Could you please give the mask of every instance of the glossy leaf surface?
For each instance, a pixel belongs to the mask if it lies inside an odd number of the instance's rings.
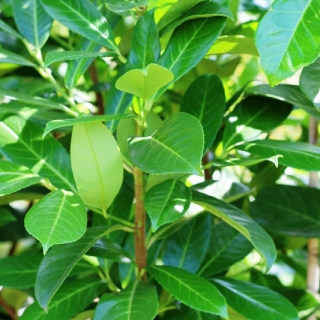
[[[278,185],[274,185],[260,190],[255,201],[250,204],[250,211],[254,219],[265,228],[275,233],[291,236],[313,238],[320,237],[320,213],[318,209],[320,206],[320,191],[314,188]],[[275,219],[278,223],[274,223]]]
[[[0,160],[0,178],[1,176],[0,185],[0,197],[8,194],[13,193],[19,190],[27,187],[31,185],[39,183],[43,179],[39,176],[26,167],[18,165],[17,164],[2,160]]]
[[[152,231],[155,232],[161,225],[169,223],[177,220],[182,217],[189,207],[191,200],[191,194],[189,188],[184,184],[178,180],[169,179],[162,183],[154,186],[146,193],[145,198],[145,207],[148,214],[151,220],[152,227]]]
[[[203,130],[199,121],[194,117],[185,113],[176,113],[167,119],[159,130],[149,137],[138,137],[131,140],[129,144],[129,149],[131,158],[135,165],[146,172],[155,174],[178,173],[202,174],[200,165],[203,149]]]
[[[112,50],[118,52],[118,49],[114,42],[114,39],[112,31],[107,21],[104,17],[92,3],[87,0],[41,0],[45,10],[52,17],[75,32]]]
[[[12,2],[15,21],[20,32],[35,48],[40,49],[48,39],[53,20],[46,12],[43,8],[41,4],[40,0],[14,0]]]
[[[105,2],[109,9],[115,12],[123,12],[128,11],[137,7],[150,4],[145,0],[136,0],[128,1],[110,0],[106,0]]]
[[[39,268],[36,280],[35,292],[38,303],[43,308],[47,308],[50,301],[76,264],[88,250],[92,247],[94,243],[105,235],[109,231],[104,227],[88,228],[85,235],[76,242],[68,244],[54,246],[43,259]]]
[[[250,166],[266,161],[271,161],[277,168],[278,164],[278,160],[281,155],[274,155],[276,156],[269,157],[249,156],[250,157],[237,158],[229,157],[231,158],[216,159],[212,161],[211,162],[212,165],[216,167],[238,166]]]
[[[267,288],[252,283],[226,278],[218,278],[213,280],[214,285],[215,284],[225,297],[229,305],[235,310],[247,318],[254,320],[277,320],[281,319],[286,320],[297,320],[299,319],[297,310],[288,300],[279,294]]]
[[[156,288],[146,283],[136,281],[138,282],[133,283],[117,294],[107,293],[101,297],[96,309],[93,320],[99,320],[115,319],[122,320],[129,320],[154,319],[158,310],[158,300]]]
[[[0,63],[6,63],[15,64],[23,66],[36,66],[32,62],[17,54],[15,54],[15,53],[2,48],[0,48]]]
[[[190,85],[181,102],[181,111],[189,113],[193,115],[201,122],[204,132],[204,153],[210,148],[220,128],[225,110],[225,95],[221,80],[216,76],[207,74],[199,77]]]
[[[225,299],[217,289],[208,281],[185,270],[173,267],[165,266],[151,267],[149,271],[154,278],[174,297],[193,309],[219,315],[223,317],[227,318],[227,312]]]
[[[122,183],[123,176],[122,157],[112,133],[102,123],[88,123],[74,126],[73,129],[71,144],[71,160],[73,172],[79,193],[84,202],[87,206],[100,209],[104,211],[109,207],[119,191]]]
[[[276,155],[283,155],[279,159],[279,163],[282,165],[304,170],[311,171],[320,171],[320,148],[315,146],[310,145],[306,143],[285,141],[275,140],[257,140],[255,141],[249,142],[243,145],[238,146],[239,149],[250,152],[250,153],[265,157],[270,157]]]
[[[25,226],[28,232],[36,238],[42,243],[44,255],[45,254],[52,245],[74,242],[80,238],[85,233],[87,221],[86,209],[82,201],[78,195],[62,190],[56,190],[45,196],[36,203],[28,212],[25,219]]]
[[[317,25],[320,2],[319,0],[305,0],[295,3],[294,7],[290,1],[276,0],[272,6],[272,10],[267,13],[260,22],[256,35],[256,44],[261,57],[261,64],[268,78],[270,85],[274,86],[283,80],[290,77],[299,69],[313,62],[319,56],[320,44],[320,35],[316,26]]]
[[[193,191],[192,194],[192,201],[198,204],[208,211],[217,216],[224,221],[237,230],[246,237],[263,257],[266,263],[267,270],[271,267],[276,257],[276,251],[275,246],[271,238],[258,224],[239,209],[238,208],[223,201],[199,192]]]

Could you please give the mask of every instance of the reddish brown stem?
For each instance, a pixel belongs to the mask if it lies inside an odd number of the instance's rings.
[[[208,168],[204,170],[205,181],[206,180],[211,180],[212,178],[212,173],[211,168]],[[203,156],[202,160],[202,164],[205,165],[209,163],[210,161],[209,162],[209,157],[208,152]]]
[[[98,108],[98,113],[99,115],[103,115],[104,113],[104,105],[103,98],[101,92],[95,92],[96,97],[96,101]],[[95,59],[90,66],[89,69],[90,76],[93,83],[95,84],[99,82],[96,68],[95,63]]]
[[[4,310],[5,310],[12,320],[15,320],[17,318],[15,310],[6,303],[1,296],[0,294],[0,304]]]

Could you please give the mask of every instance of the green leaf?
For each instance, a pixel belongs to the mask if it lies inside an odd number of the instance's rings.
[[[253,38],[247,37],[240,35],[226,35],[218,38],[216,42],[212,46],[207,53],[207,55],[228,54],[249,54],[255,56],[260,56],[256,48]]]
[[[288,300],[279,294],[267,288],[252,283],[226,278],[218,278],[216,279],[212,279],[213,282],[223,294],[225,296],[228,303],[231,307],[242,315],[249,319],[256,320],[277,320],[281,319],[286,320],[297,320],[299,319],[297,310]]]
[[[160,44],[158,32],[156,26],[154,19],[154,10],[151,10],[140,17],[134,29],[132,42],[132,46],[130,52],[128,60],[130,69],[141,69],[146,68],[149,64],[154,63],[157,61],[160,54]]]
[[[136,281],[117,294],[107,293],[103,295],[100,299],[95,312],[93,320],[105,320],[109,319],[126,320],[137,320],[142,319],[151,320],[155,318],[158,310],[158,301],[156,288],[147,283]]]
[[[15,64],[23,66],[30,66],[32,67],[37,66],[31,62],[23,57],[10,51],[0,48],[0,64],[2,63],[6,63]]]
[[[123,180],[123,168],[121,152],[119,150],[115,139],[107,127],[100,123],[88,123],[76,125],[73,128],[71,144],[71,158],[72,168],[79,193],[82,199],[87,206],[100,209],[104,212],[109,207],[119,191]]]
[[[112,57],[117,56],[117,53],[112,51],[106,52],[92,52],[72,51],[51,51],[47,53],[45,60],[44,66],[47,67],[51,64],[55,62],[61,61],[72,60],[87,58],[104,57]]]
[[[1,179],[0,184],[0,196],[2,196],[13,193],[19,190],[27,187],[31,185],[39,183],[43,179],[28,168],[19,165],[2,160],[0,160],[0,175]]]
[[[225,98],[224,89],[221,80],[215,75],[206,74],[199,77],[190,85],[182,99],[180,111],[189,113],[196,117],[201,122],[204,132],[204,153],[210,148],[220,128],[225,110]]]
[[[174,77],[171,71],[163,67],[153,63],[151,63],[144,69],[134,69],[127,72],[119,78],[116,82],[116,89],[135,95],[144,99],[144,100],[148,100],[154,95],[157,90],[172,81]]]
[[[243,259],[251,252],[253,248],[250,242],[240,233],[235,229],[225,222],[221,222],[213,226],[211,233],[210,242],[208,246],[208,251],[205,259],[197,275],[208,277],[214,275],[226,270],[235,263]]]
[[[184,269],[195,274],[200,266],[208,248],[211,231],[211,214],[200,214],[194,218],[181,228],[180,228],[178,232],[171,235],[166,239],[165,247],[163,255],[163,261],[165,265],[173,266]]]
[[[50,132],[55,129],[68,126],[72,126],[80,124],[94,123],[101,122],[113,121],[114,120],[130,118],[136,117],[132,114],[126,113],[128,114],[109,115],[91,116],[87,116],[83,114],[80,114],[80,116],[76,118],[61,120],[53,120],[47,123],[45,129],[43,133],[43,137],[44,137]]]
[[[16,217],[7,209],[2,207],[1,209],[0,207],[0,227],[4,226],[9,223],[17,221]],[[2,197],[2,199],[4,198],[6,197]],[[0,204],[2,204],[1,202],[0,200]]]
[[[45,196],[36,203],[28,212],[25,219],[25,226],[28,232],[42,243],[44,255],[46,254],[49,248],[54,245],[68,243],[76,241],[85,234],[87,220],[86,209],[80,197],[73,193],[63,190],[56,190]]]
[[[48,178],[54,186],[75,192],[77,192],[74,183],[69,155],[59,142],[52,137],[48,136],[42,140],[42,128],[31,122],[16,116],[11,116],[0,122],[0,151],[4,157],[17,164],[23,165],[27,167],[44,178]]]
[[[184,319],[201,320],[220,320],[221,318],[215,315],[199,311],[188,307],[184,305],[181,305],[179,309],[179,310],[170,311],[169,313],[166,313],[166,317],[168,314],[168,320],[180,320]],[[170,313],[170,318],[169,316]]]
[[[23,37],[10,26],[1,19],[0,22],[0,30],[4,31],[6,33],[15,37],[19,39],[23,39]]]
[[[313,103],[318,110],[320,109],[320,81],[318,76],[320,71],[320,58],[318,58],[315,62],[308,66],[304,68],[301,74],[300,79],[300,87],[303,92]]]
[[[86,278],[84,279],[75,279],[67,282],[59,289],[49,306],[44,309],[36,302],[27,308],[19,319],[24,320],[44,320],[65,319],[69,319],[71,318],[91,304],[95,298],[99,296],[106,285],[100,281],[102,280]]]
[[[50,34],[50,30],[53,22],[53,20],[44,10],[40,0],[13,0],[12,5],[14,16],[15,22],[20,32],[36,49],[40,49],[44,45],[48,38]]]
[[[271,267],[275,260],[276,256],[276,251],[275,246],[271,238],[257,223],[236,207],[216,198],[192,190],[192,201],[201,206],[224,221],[237,230],[246,237],[263,257],[266,263],[267,271]]]
[[[149,4],[147,0],[104,0],[105,3],[111,11],[119,13],[128,11],[132,9],[136,8],[140,6],[147,5]]]
[[[283,155],[279,159],[279,163],[282,165],[291,167],[303,170],[312,171],[320,171],[320,148],[306,143],[275,140],[257,140],[250,142],[246,143],[237,147],[238,149],[242,150],[265,157],[271,157],[278,154]]]
[[[318,16],[319,0],[305,0],[297,2],[293,7],[291,1],[285,1],[277,0],[273,2],[272,10],[266,13],[260,22],[256,34],[256,45],[261,57],[261,64],[268,78],[270,85],[274,86],[283,80],[290,77],[299,69],[313,62],[319,56],[320,48],[320,35],[317,28]]]
[[[254,202],[250,203],[250,212],[255,220],[264,227],[272,232],[290,236],[312,238],[316,238],[320,237],[320,226],[318,209],[320,206],[320,191],[317,189],[305,187],[301,187],[280,185],[274,185],[260,190]],[[275,225],[274,221],[278,221]]]
[[[162,183],[152,187],[145,195],[145,204],[146,210],[151,220],[152,227],[152,231],[155,232],[161,225],[169,223],[177,220],[182,217],[190,206],[191,198],[191,194],[189,188],[185,186],[186,185],[178,180],[170,179]]]
[[[52,248],[43,259],[41,263],[37,274],[35,290],[35,294],[38,302],[41,307],[46,309],[50,301],[76,264],[82,257],[94,244],[98,240],[112,230],[105,227],[96,227],[94,228],[88,228],[84,236],[77,241],[73,243],[62,245],[57,245]]]
[[[134,164],[141,169],[146,172],[154,174],[181,173],[186,173],[202,175],[201,166],[201,160],[203,149],[203,130],[199,121],[194,117],[186,113],[179,113],[170,116],[164,123],[159,130],[149,137],[137,137],[131,140],[129,144],[129,149],[131,158]]]
[[[111,29],[106,19],[90,1],[86,0],[41,0],[42,3],[47,13],[59,22],[73,31],[114,51],[119,52],[117,47],[114,41],[114,37]]]
[[[0,97],[3,97],[10,100],[17,101],[22,102],[20,103],[30,104],[34,106],[45,107],[45,108],[54,109],[66,112],[67,114],[76,115],[75,112],[74,112],[67,107],[59,103],[54,102],[40,97],[35,97],[22,93],[21,93],[6,89],[7,90],[1,90],[0,88]]]
[[[4,258],[0,260],[0,285],[5,287],[20,288],[29,288],[34,287],[36,279],[36,274],[43,256],[38,254],[32,254],[28,253],[23,255],[11,256]]]
[[[286,119],[292,110],[293,106],[292,105],[282,101],[278,101],[267,97],[248,97],[241,101],[229,115],[223,137],[224,150],[229,148],[229,147],[241,142],[255,138],[263,131],[269,131],[280,125],[282,121]]]
[[[271,157],[267,157],[251,156],[243,158],[231,158],[216,159],[210,162],[210,164],[216,167],[239,166],[250,166],[266,161],[271,161],[277,168],[278,166],[279,157],[282,157],[282,155],[276,155]]]
[[[166,291],[181,302],[194,309],[219,315],[228,319],[225,299],[215,287],[208,281],[185,270],[173,267],[165,266],[157,267],[151,267],[149,270],[150,274],[161,284]]]

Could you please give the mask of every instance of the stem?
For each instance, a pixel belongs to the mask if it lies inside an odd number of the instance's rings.
[[[104,105],[103,98],[101,92],[95,92],[97,107],[98,105],[98,113],[99,115],[103,115],[104,113]],[[89,72],[93,83],[96,84],[99,82],[97,71],[95,63],[95,60],[93,60],[93,61],[89,67]]]
[[[12,320],[15,320],[17,318],[15,310],[5,302],[3,298],[0,295],[0,307],[1,305],[4,310],[5,310]]]
[[[320,278],[319,271],[318,257],[319,255],[319,244],[318,239],[308,239],[308,259],[307,282],[307,286],[310,291],[316,296],[318,295]],[[310,117],[309,122],[309,143],[313,145],[317,144],[318,136],[318,122],[314,118]],[[318,172],[310,172],[310,176],[309,185],[311,187],[318,187]],[[315,312],[307,320],[315,320],[318,318]]]
[[[211,180],[212,178],[212,171],[211,169],[212,165],[210,164],[209,157],[209,151],[203,156],[202,160],[202,164],[203,164],[205,180]],[[205,166],[207,165],[208,167]],[[211,166],[208,166],[209,165]]]

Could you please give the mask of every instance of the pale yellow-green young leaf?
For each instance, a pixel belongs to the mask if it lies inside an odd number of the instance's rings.
[[[98,208],[104,211],[109,207],[119,191],[123,180],[123,170],[122,157],[116,142],[110,130],[106,126],[101,123],[86,123],[88,124],[75,125],[73,128],[71,144],[71,160],[72,168],[79,193],[85,204],[89,207]]]

